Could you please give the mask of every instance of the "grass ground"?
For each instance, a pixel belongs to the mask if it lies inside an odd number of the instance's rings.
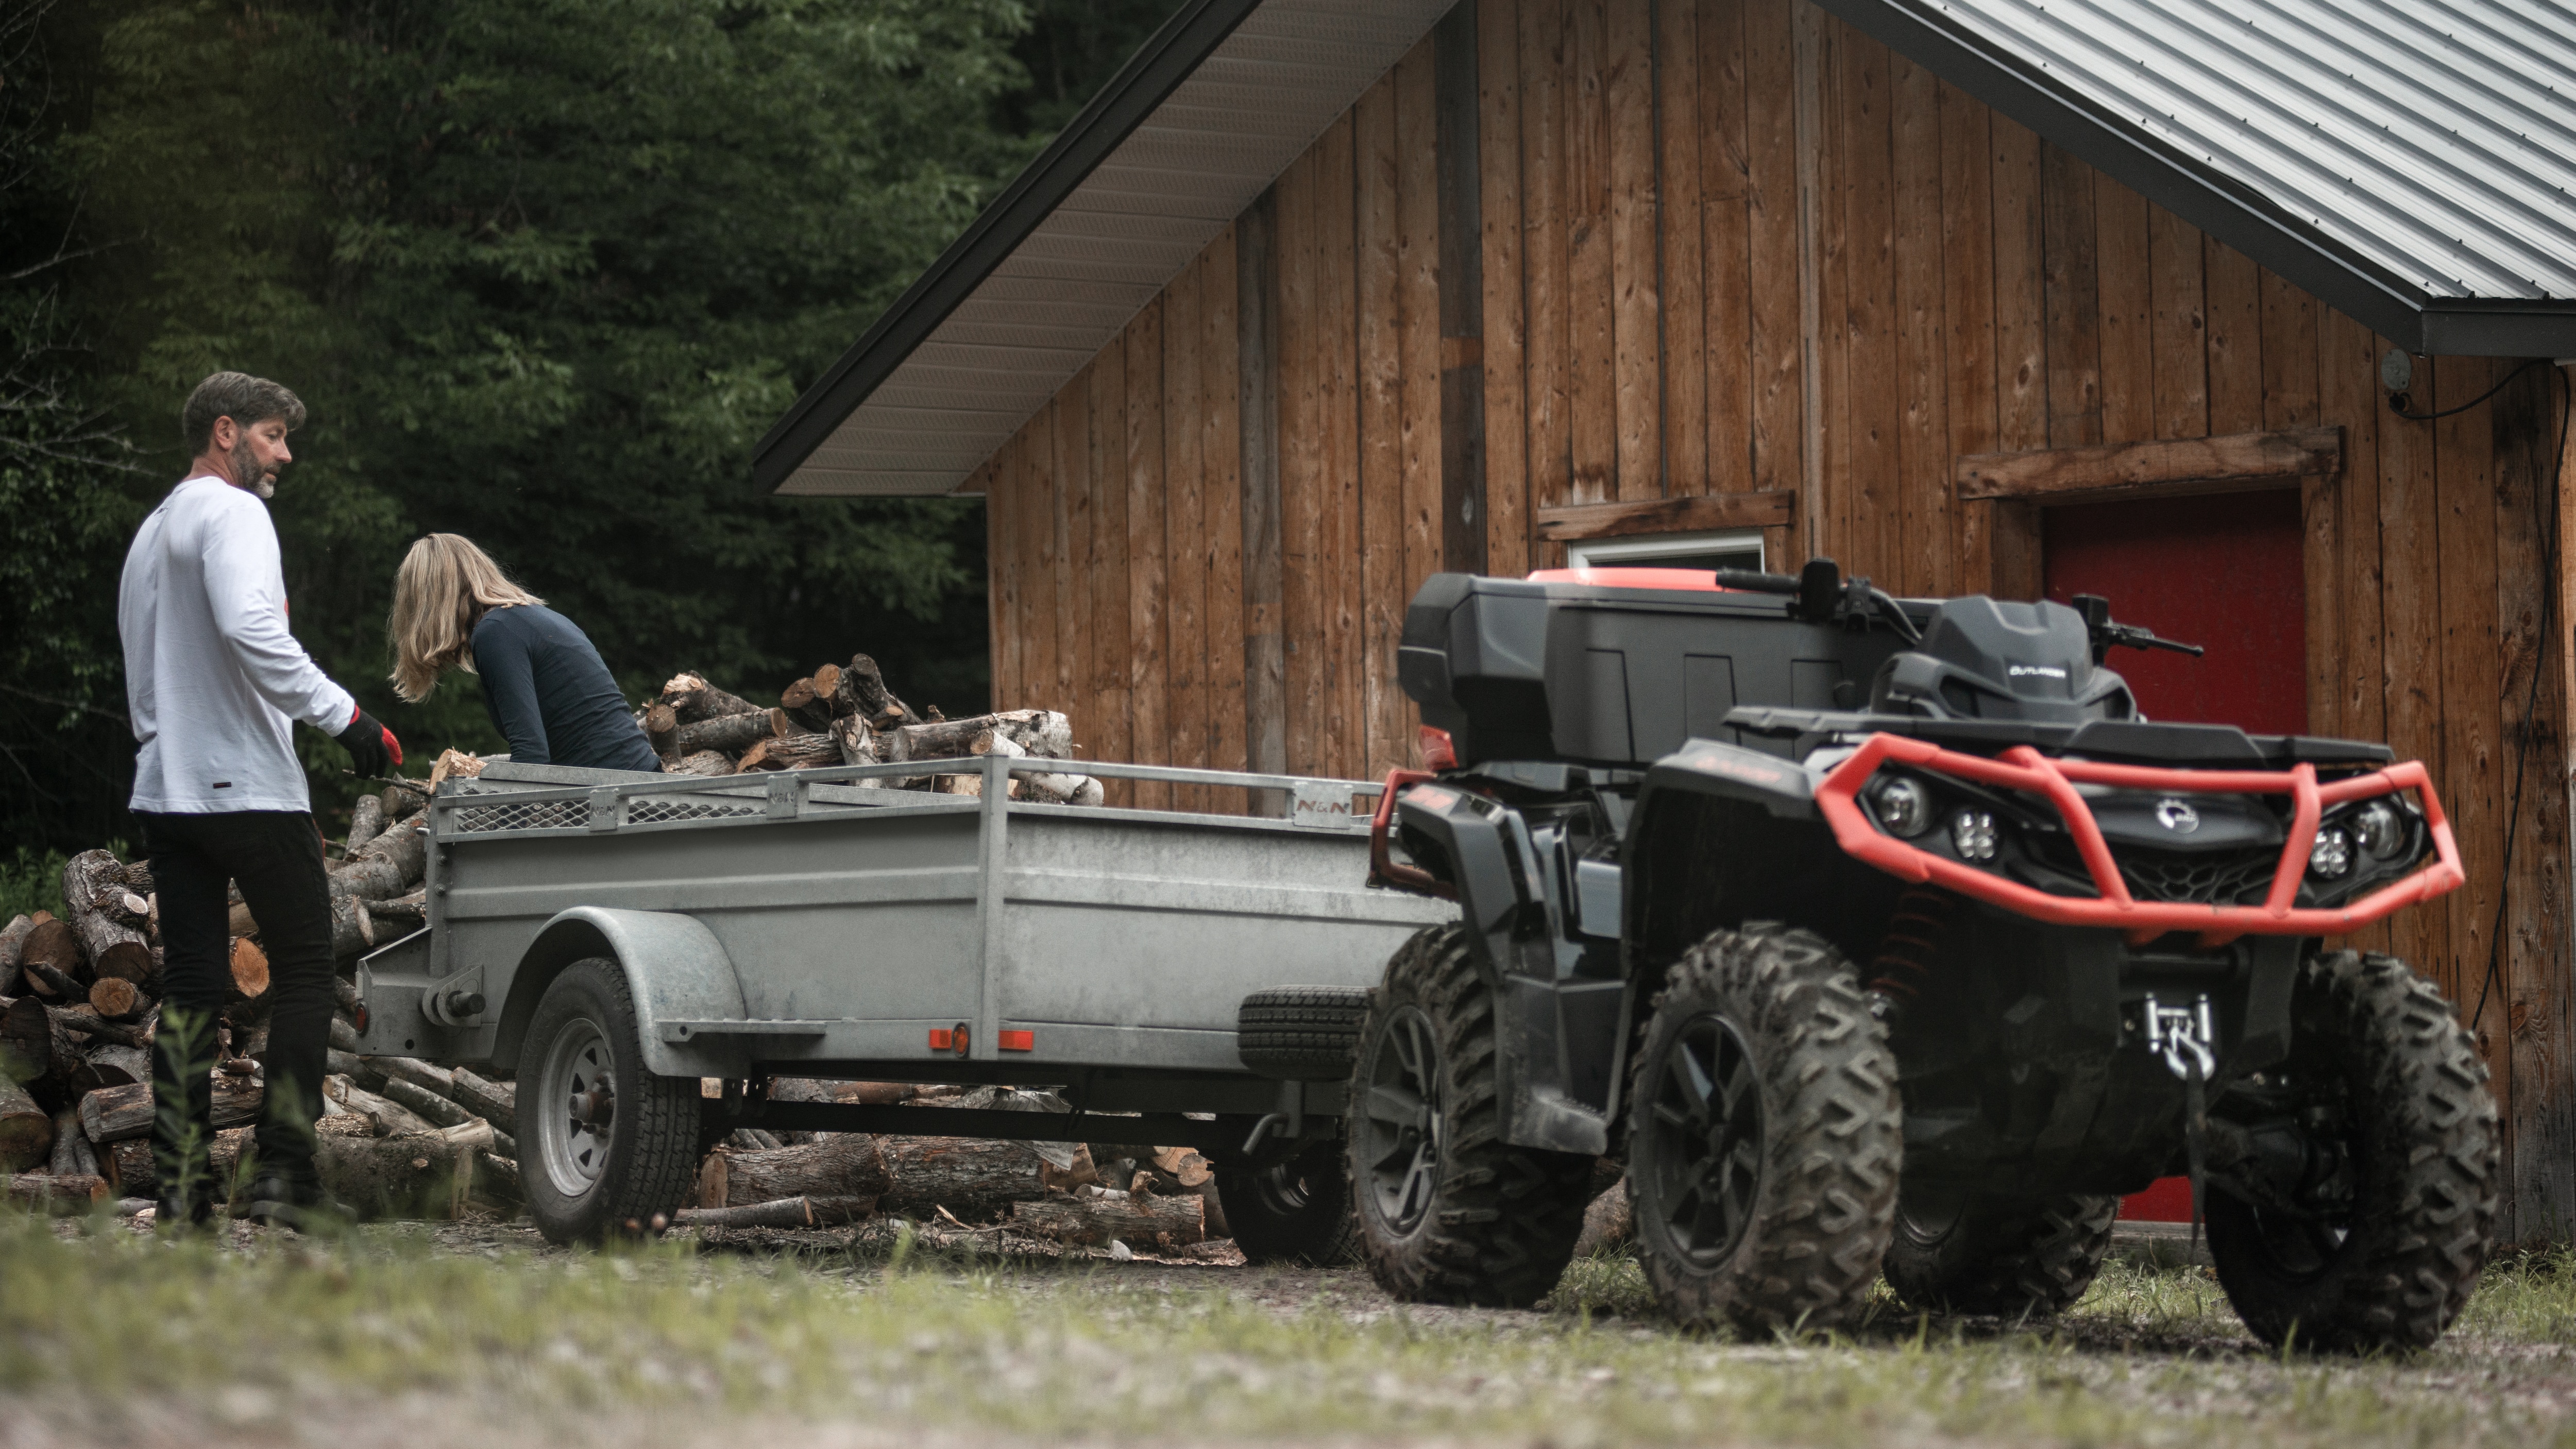
[[[2576,1444],[2576,1260],[2536,1257],[2497,1267],[2453,1334],[2431,1353],[2366,1361],[2270,1355],[2241,1332],[2206,1271],[2111,1266],[2078,1310],[2046,1326],[1908,1318],[1891,1305],[1851,1337],[1750,1343],[1679,1331],[1657,1318],[1636,1265],[1620,1258],[1580,1262],[1538,1312],[1413,1309],[1389,1302],[1362,1273],[1003,1257],[887,1236],[568,1254],[510,1228],[382,1227],[326,1245],[243,1230],[234,1244],[167,1245],[106,1223],[84,1229],[0,1215],[0,1444],[472,1444],[741,1442],[929,1445],[1002,1441],[1603,1444]]]

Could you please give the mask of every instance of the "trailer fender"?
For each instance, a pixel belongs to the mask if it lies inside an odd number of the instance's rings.
[[[666,1020],[712,1021],[739,1020],[747,1015],[745,997],[735,968],[723,946],[703,923],[685,914],[584,906],[564,910],[548,921],[523,955],[513,975],[494,1052],[497,1062],[515,1061],[524,1032],[549,984],[568,966],[597,956],[616,960],[624,975],[637,1013],[645,1066],[659,1076],[744,1077],[750,1066],[746,1039],[721,1037],[684,1043],[663,1042],[659,1024]]]

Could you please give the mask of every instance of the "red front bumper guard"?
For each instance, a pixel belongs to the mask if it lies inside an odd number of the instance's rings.
[[[2029,746],[2014,746],[1996,759],[1953,752],[1922,740],[1873,733],[1817,790],[1816,799],[1842,848],[1854,858],[1907,881],[1929,882],[2033,919],[2055,924],[2122,928],[2135,945],[2174,930],[2196,931],[2202,947],[2220,946],[2245,934],[2321,936],[2347,933],[2458,887],[2465,880],[2453,834],[2421,762],[2410,761],[2320,786],[2313,766],[2302,763],[2283,773],[2137,767],[2047,758]],[[2076,787],[2079,782],[2166,793],[2290,794],[2294,818],[2266,900],[2260,906],[2143,902],[2132,898],[2090,808]],[[2053,895],[1906,843],[1874,828],[1857,801],[1862,786],[1888,761],[2048,798],[2064,822],[2093,881],[2098,900]],[[2293,907],[2325,806],[2416,789],[2435,844],[2436,860],[2342,908]]]

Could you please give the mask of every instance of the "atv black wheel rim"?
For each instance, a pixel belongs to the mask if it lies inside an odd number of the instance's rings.
[[[1369,1057],[1359,1128],[1370,1188],[1378,1215],[1397,1236],[1411,1233],[1427,1215],[1438,1183],[1444,1136],[1440,1099],[1438,1051],[1432,1023],[1420,1008],[1406,1004],[1390,1013]]]
[[[1679,1253],[1696,1267],[1713,1267],[1734,1252],[1751,1219],[1760,1185],[1764,1123],[1759,1079],[1750,1051],[1734,1026],[1722,1017],[1706,1013],[1686,1021],[1668,1044],[1656,1076],[1648,1126],[1654,1144],[1653,1207]]]

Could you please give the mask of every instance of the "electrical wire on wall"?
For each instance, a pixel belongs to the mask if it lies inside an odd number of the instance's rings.
[[[2503,927],[2510,897],[2513,863],[2518,842],[2522,798],[2543,673],[2542,663],[2550,640],[2558,589],[2558,494],[2571,414],[2576,414],[2576,385],[2571,385],[2566,366],[2555,366],[2561,397],[2560,416],[2554,444],[2544,469],[2548,486],[2531,488],[2536,537],[2541,543],[2542,587],[2531,683],[2517,745],[2498,904],[2491,929],[2489,954],[2476,1005],[2466,1025],[2475,1035],[2488,1000],[2499,978]],[[2479,397],[2447,409],[2424,413],[2408,411],[2405,391],[2393,390],[2390,400],[2391,411],[2400,418],[2421,422],[2446,418],[2484,404],[2533,368],[2551,365],[2550,359],[2534,358],[2525,361]]]

